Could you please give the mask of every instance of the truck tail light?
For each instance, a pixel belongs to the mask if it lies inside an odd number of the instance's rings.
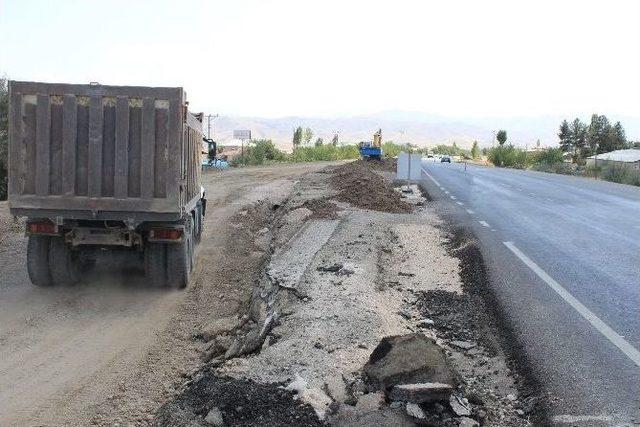
[[[181,239],[183,234],[183,229],[172,229],[158,228],[154,228],[149,231],[149,240],[177,241]]]
[[[27,232],[30,234],[37,234],[54,235],[58,234],[56,225],[48,221],[44,221],[40,222],[31,222],[27,224]]]

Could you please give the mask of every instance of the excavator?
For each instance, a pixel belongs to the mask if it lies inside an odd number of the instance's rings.
[[[382,157],[382,140],[381,129],[377,129],[379,130],[373,134],[373,141],[364,141],[360,142],[359,147],[359,151],[362,159],[371,159],[380,160]]]

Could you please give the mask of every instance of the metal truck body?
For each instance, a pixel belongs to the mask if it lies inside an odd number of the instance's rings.
[[[12,215],[27,217],[29,274],[34,284],[44,286],[77,282],[84,265],[99,251],[121,251],[144,259],[147,276],[159,284],[181,287],[186,285],[193,262],[193,246],[200,236],[206,202],[199,180],[202,121],[187,111],[186,97],[182,88],[167,88],[61,84],[10,81],[9,86],[9,204]],[[179,268],[181,277],[176,277],[170,268]],[[65,268],[55,264],[61,262],[69,267]],[[188,263],[188,268],[175,265]]]

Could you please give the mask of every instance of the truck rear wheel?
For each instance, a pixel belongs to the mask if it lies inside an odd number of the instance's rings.
[[[184,237],[181,242],[167,244],[166,252],[167,261],[166,265],[167,281],[168,287],[184,289],[188,284],[192,268],[193,246],[193,220],[189,214],[184,233]]]
[[[50,243],[49,258],[49,267],[54,285],[73,286],[81,280],[81,266],[79,261],[76,256],[62,238],[52,238]]]
[[[154,243],[148,242],[145,247],[145,274],[148,281],[153,287],[165,287],[167,282],[166,272],[167,264],[166,247],[167,245],[163,243]]]
[[[203,208],[201,202],[196,203],[195,214],[195,242],[198,243],[201,241],[201,237],[203,229]]]
[[[30,235],[28,239],[27,254],[27,269],[30,280],[35,286],[44,287],[52,286],[54,284],[51,277],[51,273],[49,267],[49,251],[51,238],[47,236]]]

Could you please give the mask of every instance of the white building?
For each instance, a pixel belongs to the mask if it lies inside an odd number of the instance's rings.
[[[616,166],[625,166],[635,170],[640,170],[640,149],[623,149],[587,157],[587,165],[590,166],[596,165],[601,166],[615,165]]]

